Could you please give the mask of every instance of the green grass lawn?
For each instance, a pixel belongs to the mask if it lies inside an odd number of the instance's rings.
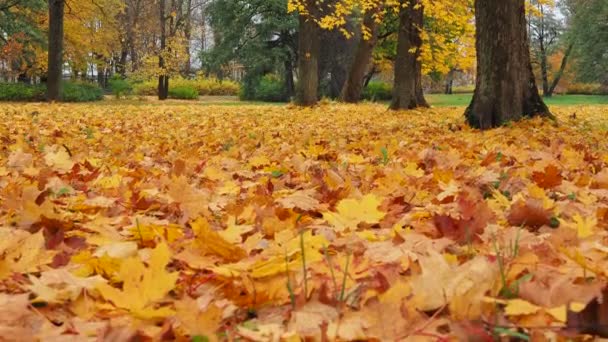
[[[595,105],[608,104],[608,95],[556,95],[550,98],[543,98],[548,105],[556,106],[565,105]],[[439,107],[454,106],[467,106],[471,100],[472,94],[456,94],[452,95],[436,94],[429,94],[425,96],[431,105]]]
[[[205,106],[210,105],[235,106],[246,105],[260,105],[264,106],[285,105],[285,103],[251,102],[252,101],[239,101],[237,97],[206,96],[201,98],[197,101],[183,100],[167,100],[162,102],[153,97],[149,97],[143,100],[133,98],[126,100],[125,99],[117,100],[111,97],[106,97],[106,100],[99,103],[106,105],[118,104],[125,105],[145,105],[154,106],[161,105],[188,104]],[[544,99],[547,104],[552,106],[571,105],[608,105],[608,95],[556,95],[552,97]],[[426,94],[425,97],[431,105],[436,107],[465,106],[469,105],[473,94],[455,94],[451,95],[439,94]]]

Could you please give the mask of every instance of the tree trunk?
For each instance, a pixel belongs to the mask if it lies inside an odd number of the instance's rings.
[[[371,37],[366,37],[362,29],[360,41],[358,45],[357,50],[348,75],[341,92],[340,99],[341,101],[349,103],[356,103],[360,101],[363,88],[363,82],[371,60],[373,51],[377,41],[378,24],[376,22],[375,17],[376,11],[369,11],[365,13],[363,24],[365,29],[369,30]]]
[[[165,70],[163,70],[165,67],[165,61],[163,55],[164,51],[166,47],[166,18],[165,14],[166,4],[166,0],[160,0],[160,43],[159,62],[159,66],[161,74],[159,75],[158,84],[158,100],[166,100],[168,97],[168,76]]]
[[[475,6],[477,62],[477,72],[475,92],[471,103],[465,113],[468,123],[475,128],[488,129],[499,126],[508,121],[539,115],[554,118],[540,96],[535,81],[531,65],[525,15],[525,0],[503,0],[499,1],[475,0]]]
[[[320,50],[319,37],[319,28],[312,18],[302,15],[299,16],[298,57],[298,82],[296,92],[296,104],[302,106],[312,106],[316,104],[318,100],[318,86],[319,82],[318,71],[318,66]],[[314,15],[316,5],[314,0],[306,0],[309,15]]]
[[[560,68],[554,77],[553,81],[546,94],[546,96],[552,96],[564,73],[568,62],[569,57],[573,49],[574,45],[573,43],[570,43],[565,52],[560,65]]]
[[[47,101],[57,101],[61,100],[62,88],[63,58],[62,57],[63,51],[64,23],[64,0],[48,0],[49,12],[48,56]]]
[[[422,87],[422,79],[421,64],[419,60],[422,43],[421,31],[423,23],[423,7],[419,0],[403,0],[402,4],[406,5],[405,7],[401,6],[399,15],[400,19],[399,26],[397,48],[397,53],[394,70],[394,76],[393,97],[390,108],[394,110],[407,109],[412,109],[418,107],[429,107],[424,97]]]
[[[290,98],[294,95],[295,91],[294,79],[293,72],[293,66],[291,54],[285,60],[284,64],[285,72],[285,78],[284,83],[285,81],[285,86],[286,98]]]
[[[187,9],[186,7],[187,12],[186,16],[184,29],[185,45],[185,50],[187,58],[184,69],[184,76],[189,78],[191,71],[191,57],[190,52],[191,46],[192,16],[192,0],[187,0],[186,3]]]
[[[451,69],[447,75],[446,80],[445,90],[444,93],[448,95],[449,95],[453,94],[453,90],[454,76],[455,71],[453,68],[452,71]]]
[[[551,97],[549,90],[548,67],[547,54],[544,42],[544,38],[542,35],[539,39],[539,47],[541,76],[542,82],[543,96],[547,97]]]

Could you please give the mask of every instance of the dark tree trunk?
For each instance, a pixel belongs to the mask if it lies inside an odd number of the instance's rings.
[[[291,98],[295,93],[295,86],[294,81],[293,66],[291,54],[285,59],[284,63],[285,73],[284,78],[286,98]]]
[[[378,70],[375,64],[372,64],[371,68],[370,69],[366,74],[364,77],[363,86],[363,88],[367,87],[370,82],[375,74],[379,71]]]
[[[61,100],[62,86],[63,60],[62,56],[63,52],[64,23],[64,8],[65,4],[64,0],[48,0],[49,12],[48,56],[47,101],[57,101]]]
[[[312,106],[316,104],[318,100],[318,87],[319,83],[318,66],[320,50],[319,45],[319,28],[312,18],[302,15],[299,16],[298,57],[298,82],[296,92],[296,104],[302,106]],[[306,0],[309,15],[314,15],[316,6],[314,0]]]
[[[569,57],[573,49],[574,45],[573,43],[570,43],[565,52],[560,65],[560,68],[554,77],[550,87],[545,95],[550,97],[551,96],[552,96],[564,73],[568,62]]]
[[[166,100],[168,97],[168,88],[169,78],[165,70],[163,70],[165,67],[165,61],[163,55],[164,51],[166,47],[166,18],[165,14],[166,4],[166,0],[160,0],[160,35],[161,33],[160,40],[159,65],[161,74],[159,75],[158,84],[158,100]]]
[[[539,38],[539,47],[541,76],[542,82],[543,96],[547,97],[551,97],[551,92],[550,94],[549,90],[548,67],[547,54],[544,41],[544,37],[542,34]]]
[[[422,79],[421,64],[419,60],[422,44],[421,29],[423,25],[423,7],[419,0],[402,0],[406,7],[401,6],[399,15],[400,19],[399,26],[397,48],[397,53],[394,70],[395,74],[394,76],[393,97],[390,108],[394,110],[406,109],[410,109],[418,107],[429,107],[424,97],[422,87]]]
[[[451,69],[453,70],[450,70],[448,74],[447,73],[445,89],[444,93],[449,95],[453,94],[453,90],[454,76],[455,70]]]
[[[477,72],[475,92],[471,103],[465,113],[468,122],[472,127],[487,129],[500,126],[505,122],[519,120],[523,117],[542,116],[553,117],[539,94],[532,71],[529,50],[529,44],[526,30],[525,7],[525,0],[503,0],[499,1],[476,0],[475,5],[477,61]]]
[[[365,28],[367,28],[372,35],[366,39],[363,30],[349,73],[342,89],[340,97],[341,101],[349,103],[357,103],[361,98],[363,87],[364,79],[372,57],[373,50],[377,41],[377,31],[378,25],[376,22],[375,17],[376,11],[370,11],[365,14],[363,23]]]
[[[187,0],[186,3],[187,17],[185,18],[184,35],[186,42],[185,46],[185,50],[187,58],[184,69],[184,76],[189,77],[191,72],[191,63],[190,52],[191,46],[190,42],[191,40],[192,24],[191,19],[192,21],[192,0]]]

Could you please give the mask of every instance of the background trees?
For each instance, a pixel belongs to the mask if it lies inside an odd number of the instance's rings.
[[[158,84],[156,92],[162,100],[167,97],[170,78],[191,78],[199,75],[239,81],[242,85],[241,98],[248,99],[286,101],[295,98],[299,104],[312,105],[321,97],[337,98],[347,102],[358,102],[364,97],[392,101],[393,109],[425,106],[424,93],[442,91],[450,94],[456,85],[473,84],[476,69],[473,9],[473,0],[329,0],[320,2],[311,0],[65,0],[62,63],[58,68],[62,77],[95,81],[102,87],[107,87],[109,79],[115,75],[137,82],[155,80]],[[526,0],[525,25],[530,41],[530,57],[534,75],[545,97],[564,90],[574,81],[601,83],[608,89],[605,21],[607,4],[600,0]],[[43,0],[0,0],[0,77],[10,81],[39,82],[48,79],[49,25],[48,2]],[[375,90],[381,90],[382,96],[376,97]]]

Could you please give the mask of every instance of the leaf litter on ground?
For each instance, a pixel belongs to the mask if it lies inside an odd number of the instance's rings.
[[[0,337],[10,340],[125,340],[137,339],[294,341],[304,339],[347,340],[461,340],[472,336],[486,340],[501,337],[553,340],[558,336],[605,333],[605,319],[601,314],[608,261],[608,106],[556,107],[559,124],[534,118],[483,133],[463,126],[462,108],[443,108],[392,113],[382,106],[325,104],[315,108],[243,106],[131,106],[4,104],[0,106],[0,291]]]

